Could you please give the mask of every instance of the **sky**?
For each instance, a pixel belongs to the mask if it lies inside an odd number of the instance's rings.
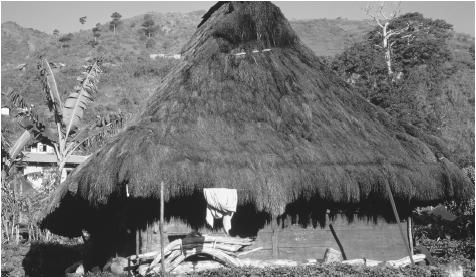
[[[105,23],[111,20],[110,16],[114,12],[119,12],[124,19],[149,12],[189,12],[199,10],[206,10],[216,2],[200,1],[148,1],[144,2],[133,1],[8,1],[1,1],[1,22],[13,21],[24,27],[29,27],[49,33],[58,28],[62,33],[73,32],[91,28],[97,23]],[[454,26],[455,31],[469,34],[474,36],[475,30],[475,1],[403,1],[400,5],[401,12],[421,12],[425,17],[443,19]],[[364,9],[369,2],[351,1],[330,1],[326,2],[308,1],[278,1],[274,4],[280,7],[285,16],[289,19],[300,19],[335,18],[340,17],[350,19],[367,19]],[[87,24],[81,25],[78,19],[83,16],[87,16]],[[391,7],[393,2],[387,2],[387,6]]]

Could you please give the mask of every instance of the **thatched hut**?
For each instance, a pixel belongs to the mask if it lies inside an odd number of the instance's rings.
[[[273,216],[284,218],[288,215],[294,218],[298,215],[300,223],[324,224],[326,215],[346,214],[351,220],[356,214],[373,218],[378,223],[380,216],[388,220],[391,210],[385,184],[390,184],[401,217],[406,217],[414,207],[436,204],[448,199],[462,199],[473,195],[470,183],[458,167],[451,162],[444,144],[437,138],[423,133],[413,126],[398,122],[382,110],[365,100],[330,71],[299,39],[279,9],[269,2],[221,2],[212,7],[204,16],[194,35],[182,50],[183,59],[167,76],[135,121],[79,166],[57,190],[42,225],[55,233],[78,237],[85,228],[104,245],[114,246],[102,254],[109,255],[118,250],[121,241],[134,240],[134,233],[126,230],[144,229],[159,216],[159,183],[165,183],[165,218],[180,217],[196,228],[203,224],[205,209],[201,192],[203,188],[213,187],[234,188],[238,190],[238,210],[234,219],[247,224],[233,224],[237,235],[248,230],[242,226],[253,224],[262,227],[261,222]]]

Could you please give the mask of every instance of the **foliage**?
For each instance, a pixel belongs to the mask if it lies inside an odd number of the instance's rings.
[[[394,61],[392,62],[397,66],[397,71],[401,71],[406,74],[408,69],[424,64],[429,65],[435,65],[442,64],[450,59],[450,52],[446,42],[451,36],[452,25],[440,19],[434,20],[428,18],[424,18],[422,14],[418,13],[407,13],[392,20],[389,25],[389,30],[397,30],[406,27],[405,31],[394,36],[390,41],[394,44],[392,48]],[[379,37],[375,29],[369,33],[369,40],[373,43],[379,42]]]
[[[141,26],[144,33],[149,39],[153,36],[157,29],[155,25],[155,23],[151,15],[150,14],[146,14],[145,16],[144,14],[144,21]]]
[[[3,242],[20,242],[24,239],[29,241],[37,239],[43,239],[45,232],[41,231],[37,223],[40,213],[45,207],[45,200],[54,187],[55,174],[49,176],[51,177],[44,176],[44,184],[39,190],[27,190],[31,184],[27,181],[27,176],[19,172],[15,171],[8,175],[4,175],[2,179],[2,236]],[[35,175],[35,173],[30,175]]]
[[[344,78],[347,82],[352,84],[356,88],[360,94],[370,101],[375,102],[381,87],[386,84],[387,79],[385,61],[383,57],[378,50],[367,42],[359,42],[349,48],[330,62],[330,67],[337,73]]]
[[[75,131],[79,126],[81,118],[82,119],[84,111],[87,107],[95,98],[97,91],[97,84],[99,81],[99,77],[102,72],[100,65],[102,61],[101,58],[92,65],[84,67],[84,71],[82,72],[80,77],[78,77],[79,85],[74,88],[75,91],[71,93],[65,101],[63,110],[62,111],[62,122],[65,128],[65,138],[68,139],[70,133]]]
[[[109,25],[110,30],[112,30],[114,31],[114,35],[116,34],[116,30],[118,27],[122,22],[120,19],[121,19],[122,15],[121,16],[118,12],[114,12],[111,16],[112,20]]]
[[[391,20],[388,26],[389,30],[404,30],[390,37],[389,42],[392,46],[392,64],[394,68],[395,75],[389,77],[385,69],[385,60],[381,48],[375,45],[381,44],[381,36],[379,27],[375,28],[368,33],[366,40],[354,44],[336,57],[330,64],[332,69],[352,86],[364,97],[374,104],[380,106],[397,119],[417,126],[435,135],[442,137],[447,140],[455,161],[461,166],[466,166],[474,163],[473,151],[474,147],[474,106],[464,101],[474,101],[474,64],[467,64],[471,59],[471,55],[462,56],[466,51],[470,52],[472,48],[450,51],[451,48],[461,48],[469,42],[458,42],[456,47],[451,25],[442,20],[436,20],[425,18],[420,13],[408,13]]]
[[[464,216],[459,217],[453,221],[449,221],[432,215],[431,214],[423,213],[424,214],[415,217],[415,222],[414,235],[416,239],[424,238],[435,239],[433,240],[448,238],[459,239],[463,239],[474,238],[474,233],[475,229],[474,222],[474,215]]]
[[[62,44],[62,46],[60,47],[64,48],[69,47],[69,43],[68,45],[67,43],[72,40],[73,36],[73,34],[71,33],[67,33],[69,34],[64,35],[59,38],[59,42],[63,43]]]
[[[463,240],[456,240],[448,239],[434,240],[426,238],[422,238],[419,240],[419,244],[427,248],[431,254],[433,259],[438,264],[446,264],[455,261],[462,265],[466,274],[464,276],[474,276],[475,267],[474,260],[475,247],[474,246],[474,237]]]
[[[93,47],[97,45],[98,43],[97,44],[97,40],[101,35],[101,31],[102,31],[100,23],[97,23],[92,29],[93,34],[94,42],[92,45]]]

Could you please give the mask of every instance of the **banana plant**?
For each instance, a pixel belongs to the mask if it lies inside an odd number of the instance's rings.
[[[53,145],[57,161],[58,182],[67,159],[79,146],[90,138],[101,133],[101,129],[94,124],[81,128],[81,121],[84,115],[84,111],[95,99],[97,92],[97,86],[102,69],[100,68],[102,59],[98,59],[91,65],[84,66],[81,75],[77,78],[78,84],[63,103],[59,94],[56,81],[53,72],[47,59],[40,57],[38,64],[38,71],[43,91],[44,91],[49,110],[54,114],[54,124],[49,123],[40,117],[33,106],[28,106],[20,95],[14,90],[8,91],[8,96],[12,104],[17,111],[17,121],[24,131],[9,150],[9,155],[11,160],[15,160],[20,152],[29,141],[40,141],[48,144]]]

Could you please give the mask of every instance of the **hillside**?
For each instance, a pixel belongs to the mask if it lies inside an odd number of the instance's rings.
[[[89,44],[93,39],[93,34],[91,30],[84,30],[74,33],[71,41],[65,44],[67,47],[63,48],[57,37],[35,30],[22,27],[12,22],[2,23],[2,69],[11,69],[18,64],[27,63],[32,54],[37,51],[51,57],[55,57],[62,62],[79,62],[88,57],[99,55],[106,56],[109,60],[118,62],[129,56],[145,56],[152,53],[161,53],[170,54],[179,53],[181,48],[192,35],[201,19],[204,10],[184,14],[178,13],[148,13],[155,22],[156,31],[152,39],[155,43],[150,48],[146,48],[147,39],[141,26],[144,21],[143,15],[121,20],[123,22],[118,26],[116,37],[109,27],[109,23],[100,24],[101,31],[98,40],[99,44],[94,48]],[[291,24],[304,43],[310,47],[318,56],[332,56],[341,51],[355,42],[362,39],[364,34],[370,29],[370,25],[364,21],[340,19],[318,19],[314,20],[306,20],[292,21]]]
[[[154,61],[150,60],[149,55],[158,53],[171,54],[178,53],[194,32],[205,11],[198,11],[184,14],[178,13],[148,13],[155,23],[156,31],[153,37],[155,44],[149,48],[145,47],[147,39],[141,26],[144,21],[144,15],[123,19],[117,29],[116,36],[109,27],[109,23],[100,24],[101,31],[97,46],[92,47],[93,34],[91,30],[83,30],[73,34],[71,41],[63,44],[54,35],[23,27],[13,22],[2,23],[2,92],[11,87],[18,89],[30,103],[43,103],[43,95],[34,79],[36,68],[36,55],[40,54],[48,57],[50,62],[63,63],[67,66],[57,70],[56,76],[60,92],[65,96],[74,85],[81,66],[91,57],[103,56],[106,61],[105,73],[100,83],[100,92],[97,100],[92,106],[92,112],[87,114],[91,120],[98,114],[113,112],[134,112],[157,87],[161,79],[177,61],[170,59]],[[291,24],[303,41],[319,56],[332,56],[361,38],[370,26],[363,21],[317,19],[294,21]],[[27,64],[26,70],[20,72],[16,67],[21,64]],[[49,113],[45,110],[45,116]]]
[[[347,47],[348,47],[354,43],[363,40],[364,36],[372,27],[367,21],[362,21],[342,19],[317,19],[313,20],[307,20],[291,21],[291,25],[301,39],[308,47],[312,49],[317,56],[333,56],[336,54],[340,53]]]
[[[23,63],[29,59],[34,52],[48,45],[52,37],[47,34],[40,31],[29,28],[24,28],[13,22],[4,22],[1,27],[1,33],[2,37],[1,46],[2,70],[5,70],[4,66],[13,65],[20,63]]]
[[[178,61],[173,59],[150,60],[149,54],[177,54],[194,32],[205,11],[199,11],[184,14],[178,13],[148,13],[155,23],[156,31],[152,37],[154,42],[146,46],[147,38],[141,26],[144,21],[144,15],[123,19],[115,36],[108,23],[102,23],[97,45],[92,47],[93,34],[92,30],[83,30],[73,34],[71,41],[64,43],[58,42],[58,37],[28,28],[24,28],[15,23],[7,22],[2,24],[2,92],[9,87],[15,88],[31,103],[43,106],[43,94],[38,83],[35,79],[36,69],[36,55],[44,55],[52,62],[61,62],[67,66],[57,69],[56,77],[60,92],[64,98],[74,86],[82,65],[90,58],[100,56],[105,58],[104,72],[99,85],[99,93],[97,99],[86,114],[86,121],[92,121],[99,115],[120,112],[136,114],[141,106],[159,85],[162,79]],[[445,84],[445,100],[449,105],[440,108],[447,111],[445,124],[441,131],[442,137],[451,143],[453,152],[471,152],[474,147],[474,53],[474,37],[456,33],[450,42],[455,70]],[[319,56],[331,58],[354,43],[363,40],[365,35],[372,27],[367,21],[358,21],[339,18],[291,21],[291,25],[303,42]],[[17,70],[17,65],[27,63],[26,69],[22,71]],[[43,109],[45,117],[49,114],[45,106]],[[14,133],[9,135],[13,139],[18,135]]]

